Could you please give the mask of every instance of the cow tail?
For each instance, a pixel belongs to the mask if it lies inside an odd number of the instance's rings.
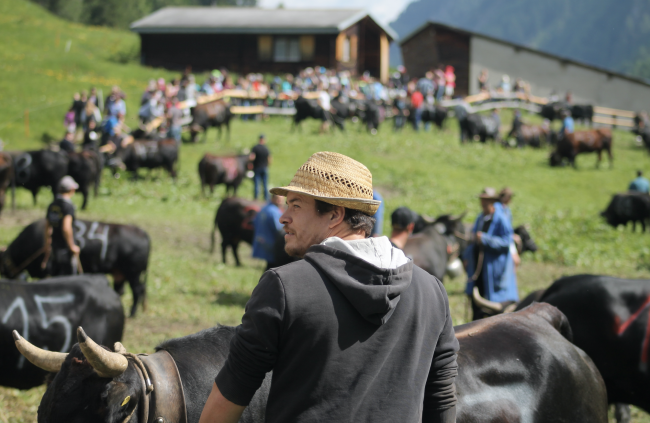
[[[147,311],[146,310],[147,298],[147,288],[148,272],[148,268],[144,271],[144,275],[141,281],[142,284],[144,288],[143,291],[143,298],[142,302],[143,312]]]

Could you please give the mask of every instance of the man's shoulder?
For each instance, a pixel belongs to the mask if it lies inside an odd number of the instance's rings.
[[[304,280],[304,276],[318,274],[317,269],[309,262],[303,259],[301,259],[273,269],[272,270],[283,283],[291,283],[296,280],[303,282]]]

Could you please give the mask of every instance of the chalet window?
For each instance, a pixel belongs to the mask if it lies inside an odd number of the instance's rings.
[[[301,58],[300,55],[300,43],[298,37],[274,37],[273,61],[278,62],[299,62]]]

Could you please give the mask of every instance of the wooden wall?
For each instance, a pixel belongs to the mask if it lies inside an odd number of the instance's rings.
[[[470,36],[464,33],[459,32],[429,24],[418,33],[401,45],[404,64],[410,76],[418,78],[423,77],[425,73],[438,67],[450,65],[454,67],[456,75],[456,86],[455,95],[465,96],[469,94],[470,50]]]
[[[229,70],[241,73],[257,72],[282,73],[289,72],[294,74],[308,66],[324,66],[329,68],[336,66],[335,53],[336,35],[315,35],[315,50],[313,60],[309,61],[286,63],[277,63],[270,61],[259,61],[258,56],[258,35],[250,34],[141,34],[141,60],[144,65],[182,70],[189,65],[196,71],[201,71],[224,67]]]

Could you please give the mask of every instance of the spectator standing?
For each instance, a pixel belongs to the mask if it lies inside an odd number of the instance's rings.
[[[489,75],[487,69],[483,68],[480,73],[478,79],[478,83],[479,91],[484,92],[485,92],[489,91],[488,86],[488,79]]]
[[[454,94],[456,83],[455,84],[456,78],[454,68],[453,66],[447,65],[445,71],[445,94],[447,98],[453,98]]]
[[[272,161],[271,153],[266,145],[266,139],[264,134],[260,134],[258,144],[253,147],[249,156],[249,159],[252,163],[254,175],[254,198],[257,199],[259,192],[260,184],[262,184],[264,199],[268,202],[268,168]]]
[[[372,230],[371,235],[374,237],[381,236],[382,234],[383,222],[385,207],[382,197],[378,191],[373,190],[373,200],[379,201],[380,203],[376,213],[372,216],[375,220]]]
[[[560,130],[560,136],[565,137],[570,134],[573,134],[574,130],[575,124],[570,112],[566,109],[561,111],[561,116],[563,120],[562,126]]]
[[[629,191],[636,192],[646,193],[646,194],[650,193],[650,182],[643,176],[643,172],[640,170],[637,171],[637,176],[630,184],[628,188]]]
[[[446,83],[445,74],[440,65],[434,72],[436,85],[436,101],[439,102],[443,99],[445,92],[446,87]]]
[[[270,201],[260,211],[255,217],[254,222],[253,257],[261,259],[267,262],[266,270],[277,267],[276,248],[279,238],[284,236],[283,224],[279,222],[283,212],[282,205],[284,197],[276,195],[271,195]]]
[[[174,139],[179,146],[181,142],[181,126],[182,122],[183,114],[182,110],[178,108],[178,98],[174,96],[171,100],[171,106],[167,113],[167,117],[169,120],[169,128],[168,137]]]
[[[87,96],[84,91],[83,96],[76,92],[73,97],[73,103],[71,107],[75,114],[74,118],[75,128],[81,128],[83,124],[83,115],[85,104],[87,100]]]
[[[320,133],[323,133],[327,131],[329,127],[329,123],[331,119],[330,113],[331,105],[331,101],[329,93],[325,89],[321,89],[319,93],[318,99],[318,103],[322,109],[322,118],[321,116],[322,121],[320,129]]]
[[[96,120],[90,120],[84,134],[82,149],[86,150],[90,150],[97,151],[98,147],[98,141],[99,137],[97,133]]]
[[[490,187],[486,187],[479,196],[482,210],[478,216],[472,229],[471,235],[472,241],[468,246],[463,254],[463,259],[469,280],[466,285],[466,294],[472,298],[474,288],[476,287],[480,295],[487,300],[501,303],[506,306],[515,302],[519,299],[513,261],[510,252],[513,231],[510,221],[499,200],[496,190]],[[472,300],[473,320],[485,317],[484,313]]]
[[[394,115],[394,130],[397,131],[401,130],[404,126],[406,121],[406,91],[400,90],[398,94],[393,101]]]
[[[411,103],[413,110],[414,115],[413,118],[413,127],[415,131],[419,131],[419,125],[422,118],[423,107],[424,99],[423,94],[419,91],[414,91],[411,96]]]
[[[66,132],[70,132],[74,133],[76,129],[76,122],[75,124],[76,118],[74,108],[75,107],[71,106],[64,116],[64,125]]]
[[[71,200],[79,186],[71,176],[64,176],[59,183],[58,189],[59,193],[54,200],[48,207],[46,215],[46,225],[44,233],[44,258],[40,266],[45,269],[50,258],[52,258],[51,276],[60,276],[77,274],[80,249],[74,242],[74,231],[75,207]]]
[[[409,208],[403,206],[396,209],[391,215],[391,225],[392,229],[390,239],[391,244],[396,248],[402,250],[407,242],[409,236],[413,233],[418,215]]]

